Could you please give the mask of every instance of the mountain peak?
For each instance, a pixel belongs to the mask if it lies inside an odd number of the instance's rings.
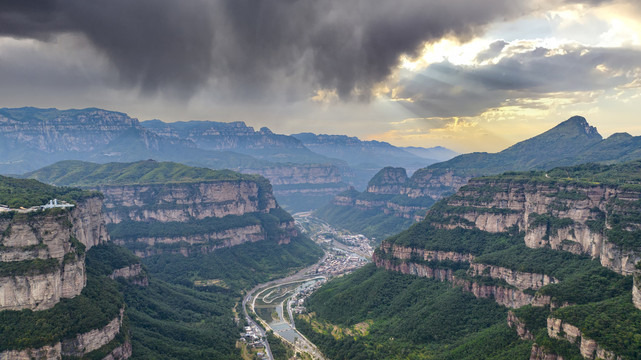
[[[597,131],[596,127],[591,126],[584,117],[580,116],[574,116],[559,124],[548,132],[561,133],[567,135],[584,135],[590,138],[595,138],[602,139],[601,135]]]

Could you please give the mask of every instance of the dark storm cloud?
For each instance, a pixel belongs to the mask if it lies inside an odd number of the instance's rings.
[[[523,99],[530,100],[543,98],[552,94],[559,96],[580,92],[606,90],[632,83],[641,75],[641,51],[629,49],[572,47],[565,49],[564,53],[556,54],[547,49],[539,48],[527,52],[508,55],[495,64],[480,66],[459,66],[446,62],[431,65],[423,72],[400,82],[400,90],[397,94],[398,98],[412,99],[412,102],[405,102],[406,106],[419,116],[475,116],[486,110],[504,105],[521,104]]]
[[[210,81],[219,91],[248,96],[263,96],[267,92],[284,89],[288,84],[295,84],[294,96],[307,97],[313,88],[335,89],[344,100],[355,96],[367,98],[373,85],[387,78],[402,54],[415,55],[423,43],[450,36],[466,39],[472,37],[493,21],[516,17],[531,10],[528,1],[498,0],[475,1],[463,0],[349,0],[52,0],[2,0],[0,4],[0,35],[48,41],[63,33],[80,34],[87,38],[96,49],[107,57],[118,71],[124,84],[138,86],[146,92],[171,89],[188,95]]]

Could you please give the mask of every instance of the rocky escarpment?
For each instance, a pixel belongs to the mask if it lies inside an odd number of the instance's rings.
[[[54,209],[27,213],[4,213],[0,221],[0,230],[2,234],[0,242],[0,258],[3,271],[0,280],[0,310],[18,310],[22,309],[41,310],[51,308],[63,298],[73,298],[81,292],[86,283],[86,274],[84,260],[84,251],[108,239],[100,210],[101,200],[97,195],[81,201],[71,210]]]
[[[285,244],[298,234],[291,216],[279,207],[266,180],[229,180],[157,184],[124,185],[120,186],[113,185],[100,187],[105,194],[105,209],[113,241],[118,244],[127,246],[137,255],[143,257],[165,253],[179,253],[186,256],[193,253],[207,253],[222,248],[269,239],[273,239],[279,244]]]
[[[586,359],[597,359],[618,360],[622,358],[610,351],[604,349],[593,340],[583,335],[579,329],[575,326],[550,316],[547,320],[547,326],[548,336],[557,339],[564,339],[572,343],[580,343],[580,354]]]
[[[120,333],[124,316],[124,309],[121,309],[119,316],[110,321],[107,325],[102,328],[89,331],[61,341],[54,344],[41,347],[36,349],[10,350],[0,352],[0,360],[59,360],[65,357],[74,357],[81,358],[91,352],[99,349],[113,341]],[[127,338],[122,344],[110,352],[103,360],[108,359],[118,360],[127,359],[132,355],[131,344]]]
[[[145,287],[149,285],[149,281],[147,276],[144,271],[140,263],[136,263],[120,268],[114,270],[109,276],[111,279],[122,278],[129,280],[133,283],[137,285]]]
[[[535,340],[534,336],[527,328],[525,322],[518,318],[513,311],[508,311],[507,322],[508,326],[516,331],[519,336],[522,340]]]
[[[121,309],[119,316],[110,321],[107,325],[99,329],[95,329],[83,334],[79,334],[72,338],[63,340],[61,343],[61,354],[64,356],[70,356],[81,357],[108,344],[120,333],[124,315],[124,309]]]
[[[547,284],[556,280],[545,275],[519,272],[504,268],[472,263],[474,256],[455,252],[433,251],[404,247],[383,243],[374,255],[373,260],[376,266],[392,271],[449,282],[454,286],[460,287],[464,291],[470,292],[479,298],[492,298],[499,304],[512,308],[516,308],[526,305],[543,306],[551,303],[549,296],[534,295],[523,291],[528,289],[535,290]],[[448,262],[460,264],[454,267],[448,266]],[[498,280],[503,282],[499,283],[486,280]],[[467,271],[459,273],[462,269]]]
[[[417,198],[426,197],[437,200],[455,192],[467,183],[471,177],[458,175],[451,171],[434,170],[426,168],[420,169],[414,173],[406,185],[401,191],[401,194],[408,196],[410,198]]]
[[[633,274],[636,263],[641,260],[641,249],[629,248],[618,242],[621,234],[639,232],[641,220],[634,220],[640,209],[638,205],[641,198],[641,192],[618,187],[599,184],[588,184],[558,183],[551,181],[516,181],[508,177],[501,179],[487,178],[475,179],[446,201],[447,206],[443,210],[443,216],[453,216],[460,220],[455,225],[470,228],[475,228],[492,233],[503,232],[514,226],[525,233],[525,244],[530,248],[548,247],[580,254],[586,254],[599,259],[602,265],[625,275]],[[617,231],[613,231],[615,226],[623,218],[627,219],[625,225]]]
[[[277,207],[276,202],[271,192],[267,189],[261,188],[257,182],[241,180],[223,180],[188,183],[179,183],[139,185],[101,186],[97,189],[105,195],[105,215],[108,223],[118,223],[124,220],[133,221],[152,221],[167,222],[176,221],[180,222],[195,219],[201,219],[209,217],[223,217],[229,215],[240,215],[256,212],[266,212]]]
[[[380,171],[370,180],[366,190],[368,193],[384,195],[393,194],[400,194],[405,184],[409,179],[404,168],[400,168],[386,167]]]
[[[641,310],[641,271],[637,271],[634,276],[632,295],[634,304],[637,309]]]
[[[564,360],[564,357],[561,356],[553,353],[548,352],[546,349],[536,344],[533,344],[530,357],[530,360]]]

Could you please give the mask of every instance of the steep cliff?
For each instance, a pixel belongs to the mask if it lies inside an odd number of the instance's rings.
[[[455,194],[442,200],[430,209],[425,219],[404,232],[385,240],[374,255],[375,265],[392,271],[444,281],[480,298],[491,298],[498,303],[516,309],[508,317],[508,324],[525,340],[535,340],[531,355],[533,359],[582,357],[586,359],[606,358],[611,359],[636,358],[641,355],[637,339],[641,314],[639,310],[638,264],[641,254],[641,187],[641,161],[615,165],[585,165],[555,169],[545,172],[507,173],[502,175],[473,179]],[[547,325],[539,320],[548,318]]]
[[[111,355],[115,359],[126,359],[132,354],[125,349],[129,334],[123,328],[124,304],[115,284],[90,272],[85,263],[87,252],[109,241],[102,212],[102,195],[77,189],[57,188],[33,181],[1,178],[0,200],[4,203],[23,203],[28,206],[50,196],[60,197],[73,202],[59,201],[59,207],[2,208],[0,215],[0,321],[0,359],[60,359],[67,356],[82,356],[100,351],[106,354],[118,346],[125,346]]]
[[[100,210],[101,198],[95,195],[80,200],[72,210],[54,209],[44,211],[38,210],[27,213],[5,212],[0,220],[0,229],[2,233],[0,240],[0,255],[2,270],[0,280],[0,310],[18,310],[23,309],[42,310],[51,308],[63,298],[73,298],[81,292],[86,282],[86,274],[84,260],[84,251],[108,239]]]
[[[470,292],[479,298],[491,298],[499,304],[512,308],[518,308],[529,304],[537,306],[542,306],[550,304],[551,300],[548,295],[535,295],[524,291],[538,290],[543,286],[557,281],[546,275],[515,271],[511,269],[476,263],[472,263],[475,258],[472,254],[459,253],[448,251],[434,251],[404,247],[383,243],[373,256],[373,262],[379,267],[405,274],[435,279],[448,282],[464,291]]]
[[[273,194],[271,185],[265,178],[255,175],[245,175],[227,170],[222,171],[192,167],[176,163],[149,160],[133,163],[109,163],[104,165],[74,161],[61,162],[29,174],[31,177],[57,184],[76,185],[98,190],[104,195],[104,214],[111,237],[115,243],[127,246],[140,256],[147,256],[165,253],[180,253],[186,255],[193,253],[204,253],[249,242],[271,239],[277,244],[285,244],[298,235],[292,217],[279,207]]]
[[[390,198],[379,200],[388,201],[394,195],[392,203],[410,205],[414,207],[410,210],[416,214],[414,221],[418,221],[435,201],[452,194],[465,185],[472,177],[502,173],[506,171],[520,171],[536,169],[550,169],[555,166],[580,164],[585,162],[596,161],[609,163],[634,160],[641,157],[641,137],[635,137],[625,134],[616,134],[607,139],[603,140],[594,127],[590,126],[583,117],[573,117],[544,133],[514,145],[496,154],[480,153],[464,154],[449,160],[418,169],[404,185],[396,192],[386,193]],[[363,210],[343,201],[335,199],[332,205],[328,205],[319,212],[320,217],[333,224],[342,225],[341,218],[354,217]],[[369,217],[376,217],[378,222],[389,221],[390,216],[405,216],[408,209],[401,207],[368,205]],[[395,228],[393,233],[400,232],[409,226],[411,222],[403,227]],[[392,235],[388,233],[368,234],[378,237]],[[367,192],[359,196],[372,198]],[[622,257],[618,254],[612,255],[616,257]],[[602,249],[606,252],[612,249]],[[357,199],[359,194],[352,198]]]

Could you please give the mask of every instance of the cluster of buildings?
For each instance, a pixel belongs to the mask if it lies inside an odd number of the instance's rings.
[[[365,265],[369,260],[351,253],[349,253],[340,249],[334,248],[335,251],[328,253],[324,261],[317,266],[315,270],[315,274],[322,275],[326,275],[329,277],[339,276],[355,270]]]
[[[0,212],[8,212],[27,213],[32,212],[54,208],[70,208],[76,206],[65,201],[59,201],[56,199],[52,199],[54,200],[49,200],[49,202],[43,205],[26,208],[22,207],[16,208],[11,208],[6,205],[0,204]]]
[[[241,335],[240,341],[247,343],[249,348],[266,348],[265,341],[266,341],[259,330],[253,326],[245,326],[244,331]],[[261,360],[264,359],[268,359],[267,355],[263,352],[256,352],[257,359]]]

